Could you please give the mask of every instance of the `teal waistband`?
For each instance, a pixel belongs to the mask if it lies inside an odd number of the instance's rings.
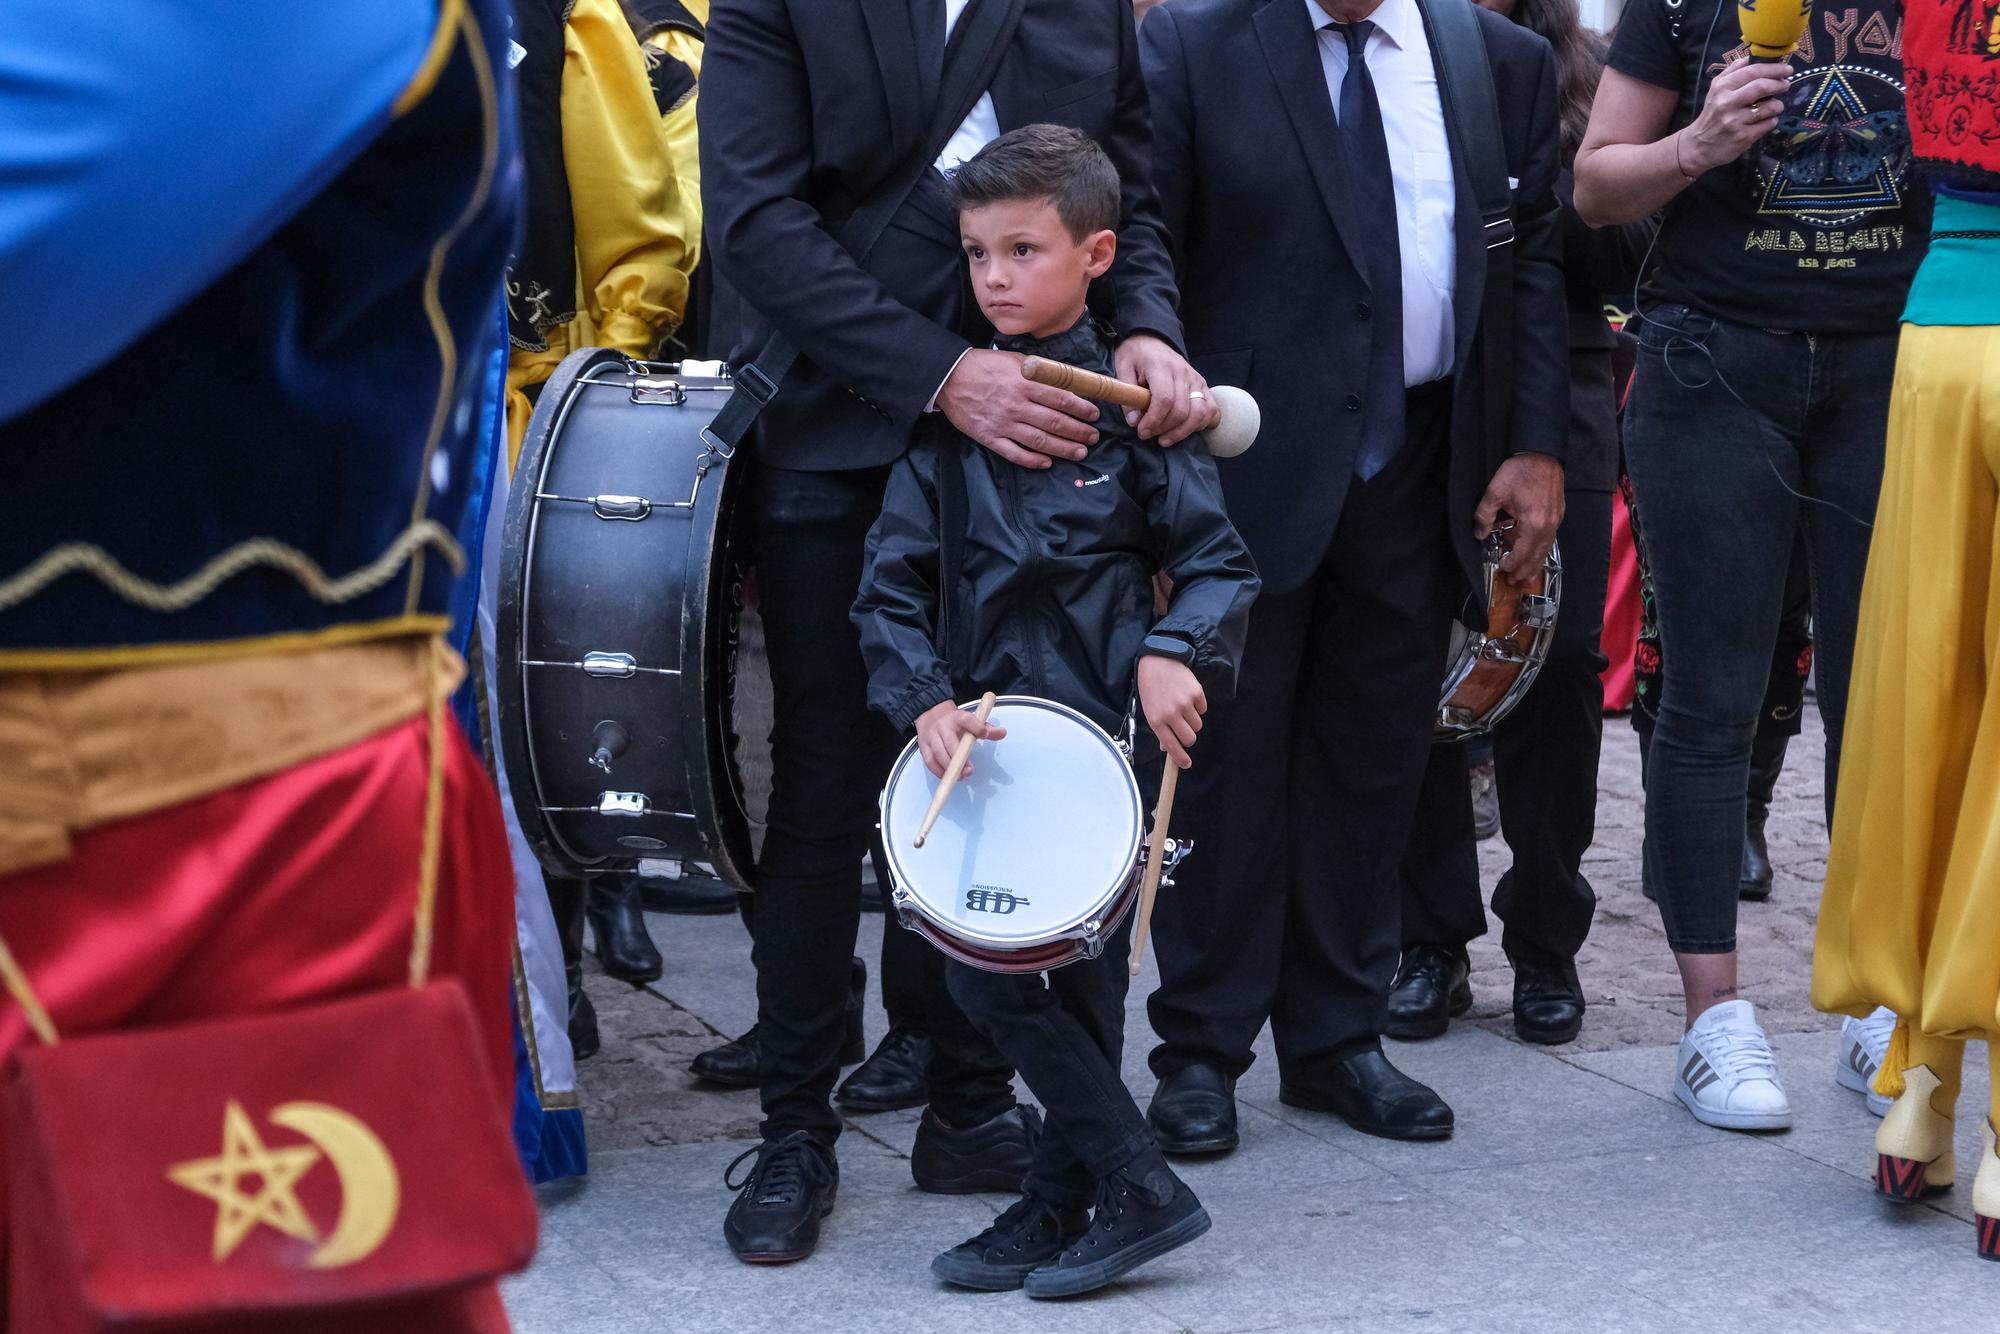
[[[1936,201],[1930,247],[1914,278],[1903,317],[1908,324],[1956,326],[2000,324],[2000,206],[1941,194]]]

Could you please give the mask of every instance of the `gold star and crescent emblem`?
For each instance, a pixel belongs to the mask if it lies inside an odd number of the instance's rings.
[[[379,1138],[363,1122],[337,1107],[317,1102],[291,1102],[272,1108],[267,1120],[304,1137],[306,1144],[268,1146],[240,1102],[229,1098],[224,1111],[221,1154],[175,1164],[165,1174],[172,1183],[217,1203],[212,1250],[214,1262],[223,1263],[260,1224],[315,1246],[306,1263],[313,1268],[342,1268],[374,1254],[393,1226],[400,1207],[400,1181],[393,1160]],[[341,1208],[333,1228],[323,1236],[297,1196],[297,1184],[324,1160],[331,1164],[341,1183]],[[245,1189],[246,1178],[254,1182],[254,1189]]]

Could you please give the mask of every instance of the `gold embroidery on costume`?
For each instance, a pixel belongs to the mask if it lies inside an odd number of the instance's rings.
[[[351,1114],[323,1102],[292,1102],[271,1110],[268,1120],[306,1137],[308,1144],[267,1148],[242,1104],[231,1098],[225,1106],[221,1155],[175,1164],[165,1173],[172,1183],[217,1202],[212,1254],[216,1263],[225,1262],[260,1223],[316,1246],[306,1262],[313,1268],[341,1268],[373,1255],[393,1227],[400,1207],[400,1181],[392,1158],[376,1133]],[[340,1181],[342,1202],[338,1219],[324,1239],[296,1194],[296,1185],[322,1161],[330,1162]],[[256,1178],[257,1190],[249,1194],[240,1186],[244,1177]]]
[[[0,581],[0,611],[22,603],[58,578],[73,572],[89,573],[124,600],[158,613],[182,612],[205,598],[233,576],[260,565],[290,573],[314,600],[330,605],[352,601],[384,585],[425,548],[436,548],[455,572],[463,572],[467,559],[450,531],[434,520],[424,519],[414,523],[369,564],[338,578],[331,578],[311,557],[294,547],[270,538],[250,539],[224,551],[193,574],[173,584],[160,584],[133,573],[102,547],[93,543],[71,542],[54,547],[17,574]]]

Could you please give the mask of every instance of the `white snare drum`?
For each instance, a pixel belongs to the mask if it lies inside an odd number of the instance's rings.
[[[881,827],[898,919],[952,957],[989,972],[1034,973],[1098,954],[1136,901],[1143,861],[1144,816],[1139,790],[1124,751],[1101,729],[1072,708],[1028,695],[997,699],[989,720],[1007,731],[1005,739],[975,746],[971,772],[956,785],[922,849],[912,845],[939,781],[929,773],[913,740],[899,757],[880,799]]]

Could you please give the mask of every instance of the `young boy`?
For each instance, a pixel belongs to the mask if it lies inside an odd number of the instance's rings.
[[[1086,458],[1026,469],[942,430],[896,464],[873,532],[855,615],[870,673],[870,703],[900,728],[915,727],[927,767],[940,777],[961,734],[1000,742],[1005,730],[978,722],[952,702],[988,689],[1058,700],[1118,736],[1134,695],[1161,749],[1184,768],[1206,709],[1205,687],[1230,690],[1259,576],[1224,510],[1215,464],[1199,436],[1168,450],[1139,440],[1118,409],[1105,408]],[[1054,1298],[1092,1290],[1207,1231],[1209,1216],[1160,1155],[1120,1075],[1130,919],[1096,957],[1042,974],[1007,975],[947,962],[950,993],[1019,1071],[1048,1113],[1022,1198],[985,1231],[934,1259],[933,1272],[955,1285]],[[1113,263],[1119,207],[1119,176],[1101,148],[1075,129],[1036,124],[1004,134],[959,168],[951,184],[975,292],[1002,348],[1112,373],[1111,351],[1086,310],[1087,287]],[[954,456],[964,478],[964,541],[956,584],[944,588],[939,479]],[[1173,609],[1155,620],[1150,579],[1157,571],[1173,579]],[[941,605],[950,606],[948,647],[936,635]]]

